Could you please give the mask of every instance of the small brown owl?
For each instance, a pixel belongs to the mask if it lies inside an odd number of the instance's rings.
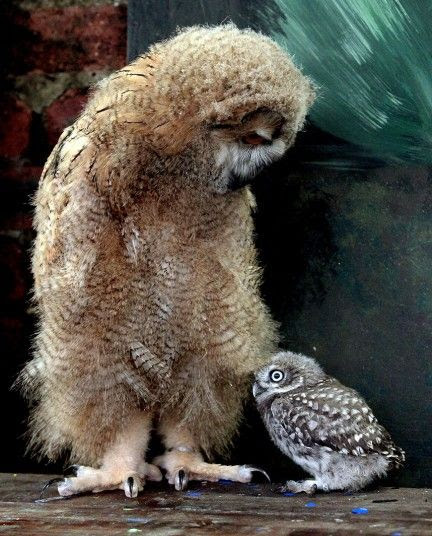
[[[314,493],[318,489],[326,491],[335,490],[359,490],[376,478],[385,476],[389,470],[399,467],[405,459],[404,452],[394,444],[388,433],[377,421],[369,407],[357,392],[340,384],[337,380],[325,374],[315,360],[300,354],[282,352],[275,355],[271,361],[257,372],[253,390],[260,413],[274,443],[288,456],[315,478],[301,482],[288,481],[281,491]]]
[[[65,130],[45,166],[36,198],[35,225],[37,232],[33,258],[34,297],[40,315],[33,360],[26,367],[20,380],[32,401],[31,445],[52,460],[67,451],[75,465],[75,475],[58,483],[61,496],[120,487],[129,496],[136,496],[147,478],[161,479],[159,468],[144,461],[151,428],[155,427],[161,435],[167,452],[154,462],[167,471],[167,479],[181,490],[189,479],[250,481],[254,468],[243,466],[222,466],[204,462],[203,456],[226,451],[237,428],[248,387],[248,374],[274,352],[277,337],[274,325],[259,295],[260,272],[254,247],[251,212],[255,201],[246,183],[264,167],[282,156],[293,142],[314,96],[310,83],[273,41],[252,31],[229,26],[193,27],[151,48],[148,53],[100,83],[76,124]]]

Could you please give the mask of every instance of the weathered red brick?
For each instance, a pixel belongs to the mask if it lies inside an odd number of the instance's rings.
[[[4,236],[0,238],[0,248],[1,252],[0,261],[0,274],[2,282],[0,289],[1,300],[2,304],[7,303],[11,304],[24,299],[27,291],[26,287],[25,274],[24,276],[26,258],[22,248],[14,239]]]
[[[47,140],[50,146],[54,146],[63,130],[68,126],[73,123],[82,110],[87,100],[87,90],[75,88],[67,90],[44,111],[43,117],[47,136]]]
[[[85,69],[118,68],[124,65],[126,60],[126,6],[102,5],[104,6],[76,6],[64,8],[42,9],[32,11],[28,20],[28,27],[33,33],[34,39],[32,50],[25,52],[31,56],[31,69],[38,69],[44,72],[75,71]]]
[[[32,111],[21,101],[11,95],[5,95],[1,97],[0,108],[0,156],[8,158],[15,158],[20,156],[26,149],[28,145],[30,136],[30,128],[32,117]]]
[[[0,171],[0,229],[8,231],[29,231],[32,227],[32,221],[33,209],[31,201],[35,192],[42,169],[41,167],[31,165],[25,160],[18,159],[13,161],[3,162]]]
[[[42,167],[30,164],[28,162],[19,160],[10,162],[7,166],[2,166],[0,173],[2,177],[2,181],[8,181],[15,184],[24,183],[37,184],[42,172]]]
[[[10,364],[15,364],[18,355],[23,352],[23,346],[27,343],[26,338],[28,335],[25,330],[24,319],[24,313],[20,311],[18,314],[14,311],[11,315],[10,309],[9,311],[0,311],[0,338],[2,342],[2,359],[11,359],[12,363]],[[19,370],[14,370],[13,375],[15,378]],[[10,388],[11,381],[9,380],[7,388]]]

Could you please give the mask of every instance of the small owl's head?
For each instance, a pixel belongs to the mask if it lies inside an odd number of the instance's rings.
[[[269,363],[256,372],[255,377],[255,382],[253,386],[253,394],[259,404],[266,399],[278,394],[314,386],[327,377],[319,365],[314,359],[301,354],[289,352],[280,352],[273,357]]]

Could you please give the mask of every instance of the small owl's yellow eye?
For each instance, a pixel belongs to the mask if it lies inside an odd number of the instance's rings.
[[[270,380],[273,382],[280,382],[284,378],[284,374],[283,371],[275,369],[270,372]]]
[[[259,145],[263,144],[268,143],[268,140],[265,138],[256,133],[251,133],[241,138],[242,142],[249,145]]]

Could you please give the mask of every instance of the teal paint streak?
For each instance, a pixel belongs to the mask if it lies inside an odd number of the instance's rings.
[[[311,112],[311,119],[321,129],[368,150],[372,156],[390,161],[428,163],[432,161],[432,36],[430,28],[432,17],[432,5],[431,1],[406,0],[275,0],[260,7],[259,17],[263,28],[291,53],[307,74],[313,78],[319,87],[319,97]]]

